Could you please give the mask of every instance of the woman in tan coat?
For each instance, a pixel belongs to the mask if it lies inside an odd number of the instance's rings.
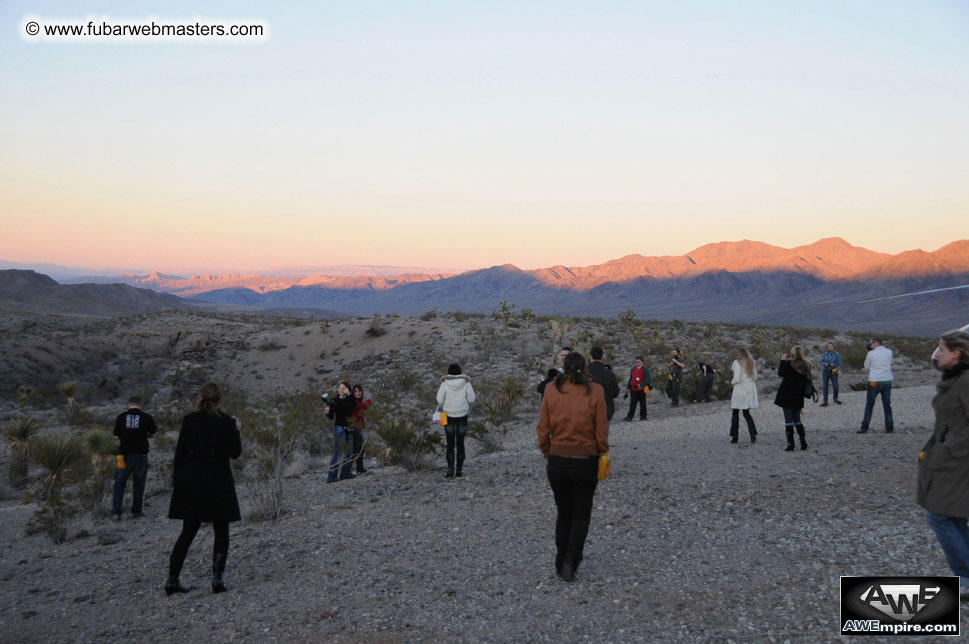
[[[607,409],[602,386],[589,381],[585,360],[580,353],[574,352],[567,355],[564,361],[564,372],[557,376],[553,386],[546,387],[537,428],[539,447],[547,459],[547,475],[558,511],[555,532],[556,554],[555,563],[556,571],[563,580],[572,582],[583,557],[584,544],[590,524],[593,497],[598,481],[598,456],[609,451]]]
[[[942,380],[937,387],[937,394],[932,402],[936,416],[933,434],[919,455],[918,490],[917,502],[927,510],[927,522],[936,534],[952,572],[960,577],[960,593],[964,598],[969,596],[969,528],[966,521],[969,516],[969,400],[969,333],[962,331],[952,331],[942,335],[936,355],[938,365],[943,371]]]

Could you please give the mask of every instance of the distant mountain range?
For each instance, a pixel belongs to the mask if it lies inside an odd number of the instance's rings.
[[[969,322],[969,288],[887,300],[865,301],[912,292],[969,285],[969,240],[956,241],[931,253],[917,250],[891,255],[854,246],[839,238],[826,238],[809,245],[788,249],[755,241],[723,242],[702,246],[682,256],[651,257],[631,255],[595,266],[577,267],[558,266],[525,271],[509,264],[451,275],[441,272],[392,275],[224,276],[127,275],[117,279],[128,284],[228,307],[251,307],[297,311],[321,309],[359,315],[377,313],[419,314],[431,309],[490,313],[504,301],[543,314],[611,316],[630,308],[641,318],[725,321],[860,329],[930,335]],[[0,304],[4,293],[0,283]]]

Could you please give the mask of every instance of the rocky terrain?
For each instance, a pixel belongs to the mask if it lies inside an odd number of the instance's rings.
[[[670,409],[654,398],[648,422],[614,422],[610,432],[614,471],[597,494],[585,559],[574,584],[559,580],[552,569],[554,506],[535,444],[533,413],[511,427],[502,451],[470,457],[464,479],[445,481],[439,467],[411,473],[372,461],[369,474],[334,485],[324,484],[322,457],[307,462],[305,472],[286,480],[296,508],[279,521],[234,523],[225,595],[213,595],[207,588],[212,537],[205,526],[189,555],[182,580],[197,587],[191,593],[166,597],[163,591],[167,557],[180,527],[167,518],[166,458],[154,454],[146,518],[115,523],[102,516],[85,518],[80,536],[54,547],[44,535],[23,536],[32,507],[11,499],[2,504],[0,560],[2,640],[13,642],[237,641],[250,642],[837,642],[839,638],[839,575],[948,575],[944,558],[914,501],[916,453],[929,433],[931,386],[904,387],[893,392],[897,433],[856,435],[864,394],[847,392],[842,406],[810,407],[805,414],[809,450],[784,454],[781,413],[767,401],[754,415],[761,433],[756,444],[728,444],[726,402]],[[240,485],[244,515],[251,499]],[[881,429],[878,410],[872,429]]]
[[[542,318],[528,312],[501,310],[490,316],[432,313],[416,318],[385,316],[322,321],[175,311],[106,318],[5,311],[0,318],[0,425],[22,415],[39,420],[43,434],[68,436],[108,427],[130,393],[140,393],[162,429],[153,446],[145,519],[110,522],[108,500],[72,516],[62,545],[30,527],[39,505],[33,491],[45,472],[33,464],[26,490],[0,483],[1,640],[15,642],[105,641],[492,642],[547,641],[676,642],[837,641],[839,574],[945,574],[945,562],[914,501],[914,456],[929,431],[932,384],[939,376],[927,365],[932,340],[884,335],[896,353],[895,434],[856,435],[864,395],[849,388],[866,380],[860,368],[866,336],[820,329],[645,321],[634,318]],[[614,472],[598,494],[587,554],[576,583],[564,584],[552,571],[552,501],[533,434],[538,405],[533,388],[566,343],[584,352],[600,343],[622,379],[634,355],[644,355],[659,383],[672,347],[717,367],[716,402],[670,409],[660,391],[651,392],[647,423],[613,423]],[[207,378],[225,383],[232,412],[245,419],[244,452],[235,471],[245,520],[234,525],[226,595],[214,596],[207,589],[212,533],[203,530],[191,552],[182,578],[198,590],[168,599],[162,589],[170,550],[180,526],[166,519],[169,471],[179,418],[192,407],[194,393]],[[450,361],[461,362],[480,394],[471,416],[482,438],[471,442],[465,479],[444,482],[441,454],[428,456],[416,472],[393,465],[376,432],[386,422],[408,422],[425,429],[439,378]],[[777,354],[800,342],[815,361],[827,340],[836,341],[846,360],[841,377],[843,406],[811,407],[805,416],[810,450],[783,454],[781,411],[771,405]],[[333,485],[323,483],[331,436],[317,400],[341,378],[363,383],[375,400],[366,476]],[[757,355],[762,408],[754,413],[761,433],[756,445],[727,443],[730,355],[741,344]],[[284,512],[276,522],[257,519],[265,498],[266,434],[298,426],[301,443],[280,462]],[[494,411],[511,387],[519,393],[505,416]],[[697,389],[694,369],[683,384],[685,400]],[[66,381],[80,410],[65,410]],[[10,464],[4,449],[0,469]]]

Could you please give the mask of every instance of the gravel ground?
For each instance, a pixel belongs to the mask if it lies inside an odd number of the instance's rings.
[[[22,536],[33,507],[7,502],[2,507],[0,559],[0,639],[5,642],[337,642],[836,642],[839,638],[839,575],[949,575],[943,556],[915,501],[916,454],[930,432],[932,386],[893,390],[896,434],[883,434],[880,404],[869,434],[857,435],[865,394],[845,391],[843,406],[810,407],[804,415],[809,450],[785,453],[781,410],[768,404],[753,412],[761,436],[750,446],[741,420],[741,443],[728,444],[728,402],[692,405],[673,410],[654,404],[648,422],[614,422],[611,431],[613,472],[596,497],[586,555],[576,583],[561,582],[553,571],[553,504],[531,421],[511,430],[506,451],[469,458],[464,479],[445,481],[442,468],[410,474],[397,468],[376,466],[356,480],[326,486],[322,471],[289,481],[297,510],[276,523],[233,523],[225,594],[213,595],[208,588],[212,535],[207,525],[193,544],[181,580],[197,589],[168,599],[163,592],[168,556],[180,526],[166,518],[168,495],[151,497],[145,519],[92,522],[91,536],[53,547],[45,536]]]

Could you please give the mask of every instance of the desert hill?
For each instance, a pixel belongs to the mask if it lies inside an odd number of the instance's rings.
[[[62,285],[45,275],[31,271],[13,270],[0,271],[0,308],[45,313],[66,313],[92,315],[119,315],[139,312],[158,311],[173,309],[187,309],[191,306],[181,299],[147,289],[141,289],[123,284],[90,284]]]
[[[258,275],[198,275],[187,277],[158,273],[123,276],[125,282],[185,297],[197,307],[225,312],[291,312],[298,315],[370,315],[376,313],[421,314],[430,310],[490,313],[506,303],[547,315],[613,316],[629,308],[644,318],[819,326],[929,335],[964,323],[969,315],[969,289],[884,299],[907,294],[969,285],[969,240],[957,241],[932,252],[917,250],[890,255],[859,248],[836,237],[789,249],[749,240],[704,245],[682,256],[647,257],[634,254],[593,266],[559,266],[526,271],[509,264],[465,272],[457,275],[412,273],[394,275],[282,276]],[[89,285],[62,286],[37,282],[35,296],[26,296],[10,277],[8,289],[21,294],[6,297],[0,282],[0,302],[47,312],[88,311],[103,315],[164,308],[179,300],[153,300],[135,296],[139,291]],[[82,289],[94,289],[90,297],[82,296]]]

